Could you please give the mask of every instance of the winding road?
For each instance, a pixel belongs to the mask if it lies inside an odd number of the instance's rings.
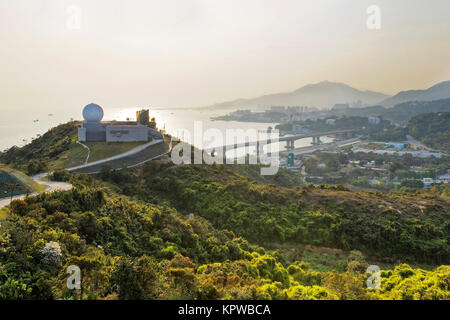
[[[33,176],[32,175],[32,179],[38,183],[47,187],[44,192],[63,191],[69,190],[72,188],[72,184],[64,182],[59,182],[53,181],[41,180],[48,176],[48,173],[44,173]],[[10,196],[9,198],[0,199],[0,209],[10,204],[11,200]],[[15,196],[11,199],[15,200],[19,199],[23,200],[27,195],[30,196],[34,196],[40,193],[36,192],[33,192],[33,193]]]
[[[141,165],[149,161],[154,160],[170,153],[172,146],[172,140],[167,150],[157,155],[148,155],[143,151],[149,150],[148,147],[158,144],[163,143],[163,139],[159,140],[156,139],[151,142],[137,147],[127,152],[108,158],[90,163],[85,163],[79,166],[66,169],[70,171],[75,171],[86,168],[94,168],[99,165],[104,163],[116,161],[125,158],[143,153],[144,159],[136,158],[134,162],[127,165],[126,167],[130,168]],[[48,171],[47,173],[43,173],[30,177],[36,182],[47,187],[43,192],[65,191],[72,189],[72,184],[64,182],[62,182],[43,180],[49,175]],[[33,192],[33,193],[14,196],[12,200],[23,199],[27,196],[34,196],[40,193],[37,192]],[[0,209],[10,204],[11,198],[6,198],[0,199]],[[89,172],[89,174],[98,173],[96,172]]]

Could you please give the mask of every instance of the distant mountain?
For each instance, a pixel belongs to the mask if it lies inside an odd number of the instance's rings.
[[[387,119],[399,124],[404,125],[413,117],[422,114],[427,113],[431,113],[450,112],[450,99],[440,99],[442,100],[424,101],[411,101],[395,105],[395,106],[391,108],[387,108],[386,111],[380,114],[383,118]]]
[[[446,81],[437,84],[428,89],[424,90],[415,90],[403,91],[392,97],[386,99],[379,103],[384,106],[391,107],[398,104],[411,101],[430,101],[450,98],[450,81]]]
[[[266,95],[251,99],[241,99],[220,103],[207,107],[216,109],[242,107],[246,107],[252,109],[259,107],[269,107],[273,105],[296,106],[303,106],[314,107],[322,109],[331,107],[335,104],[342,103],[347,103],[351,104],[359,102],[363,105],[373,105],[389,97],[381,93],[370,91],[361,91],[342,83],[325,81],[315,84],[310,84],[291,92]]]
[[[450,99],[440,99],[442,100],[424,101],[410,101],[398,104],[393,107],[375,106],[357,108],[353,108],[342,110],[332,110],[327,113],[327,116],[335,116],[339,117],[343,116],[350,117],[352,116],[357,117],[381,117],[403,126],[406,125],[411,118],[420,114],[429,113],[433,113],[450,112]]]

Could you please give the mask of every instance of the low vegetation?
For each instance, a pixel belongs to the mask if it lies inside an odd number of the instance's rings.
[[[80,124],[79,122],[73,121],[58,126],[49,130],[43,135],[35,139],[30,143],[21,148],[14,146],[2,153],[0,153],[0,162],[14,167],[15,168],[24,171],[29,175],[33,175],[40,172],[47,171],[49,162],[58,158],[61,154],[69,149],[71,144],[73,143],[72,138],[76,133],[77,128]]]
[[[356,251],[347,253],[334,249],[316,249],[312,247],[288,246],[286,250],[275,250],[252,244],[232,231],[216,227],[198,214],[184,216],[169,203],[152,204],[115,193],[112,189],[87,176],[70,176],[74,187],[71,191],[44,194],[12,202],[10,215],[2,222],[0,229],[0,299],[244,299],[449,299],[449,285],[450,269],[447,265],[430,269],[416,268],[403,264],[381,271],[381,290],[368,289],[366,283],[370,275],[365,273],[368,263],[363,253]],[[67,290],[66,285],[66,270],[69,265],[78,265],[82,270],[82,290]],[[322,240],[327,230],[305,219],[300,225],[307,234],[315,234]],[[212,171],[220,185],[230,179],[216,171]],[[203,178],[208,169],[195,167]],[[288,200],[290,190],[286,189],[281,194]],[[261,222],[252,220],[253,227]],[[184,178],[193,178],[185,172]],[[211,189],[212,185],[206,185],[204,189]],[[242,212],[236,207],[233,212]],[[354,235],[361,231],[353,230]],[[224,190],[229,198],[230,193]]]
[[[272,185],[259,185],[244,178],[228,167],[223,165],[213,166],[180,166],[152,163],[141,169],[104,173],[102,178],[116,184],[123,193],[154,204],[168,203],[184,214],[198,215],[209,220],[215,228],[226,228],[253,242],[267,247],[274,242],[293,241],[315,245],[336,247],[344,250],[357,249],[369,254],[390,259],[402,258],[417,261],[432,261],[436,263],[450,263],[448,219],[450,213],[447,198],[436,195],[430,197],[426,194],[390,194],[359,192],[353,192],[341,186],[317,186],[309,185],[303,188],[288,189]]]

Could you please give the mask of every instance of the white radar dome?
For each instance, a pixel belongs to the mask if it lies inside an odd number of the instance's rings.
[[[92,103],[90,103],[84,107],[82,112],[84,119],[88,122],[100,122],[102,119],[104,115],[103,109],[99,105]]]

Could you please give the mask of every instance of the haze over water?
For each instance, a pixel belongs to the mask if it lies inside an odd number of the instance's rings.
[[[69,113],[49,113],[35,112],[37,113],[29,112],[17,116],[17,112],[13,110],[6,113],[4,117],[0,118],[0,150],[5,150],[15,145],[22,146],[29,142],[39,134],[43,134],[51,128],[63,123],[70,121],[71,119],[82,120],[81,112],[82,106],[80,109]],[[155,118],[159,129],[165,129],[167,133],[183,138],[180,133],[181,129],[188,130],[194,136],[194,125],[195,121],[201,121],[203,126],[203,132],[211,128],[219,129],[222,133],[225,141],[226,133],[226,129],[241,129],[246,130],[250,129],[261,130],[265,130],[270,126],[275,127],[276,123],[255,123],[227,121],[211,121],[210,117],[221,115],[229,111],[222,110],[212,111],[208,111],[192,109],[170,109],[150,110],[150,116]],[[136,111],[142,108],[104,108],[105,114],[103,120],[135,120]],[[311,139],[297,140],[295,144],[296,148],[310,145]],[[322,139],[325,143],[331,140],[325,137]]]

